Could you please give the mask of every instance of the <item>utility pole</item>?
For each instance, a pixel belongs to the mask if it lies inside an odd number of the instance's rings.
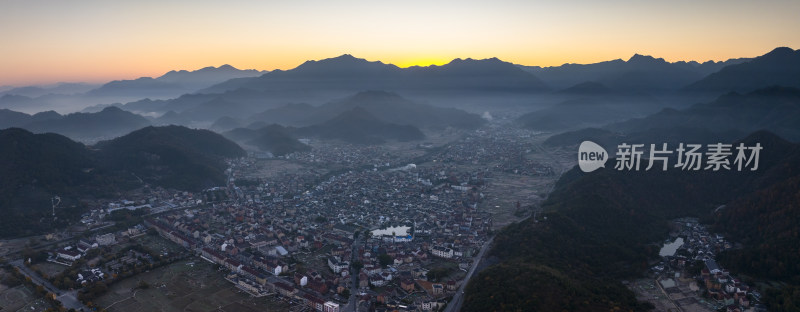
[[[61,202],[61,201],[60,197],[56,195],[52,199],[51,197],[52,212],[52,216],[54,221],[56,220],[55,211],[56,206],[58,206]]]

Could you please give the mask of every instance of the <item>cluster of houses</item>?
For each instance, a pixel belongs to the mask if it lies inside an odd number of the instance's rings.
[[[692,263],[700,261],[704,264],[700,276],[695,277],[695,283],[703,286],[705,290],[698,291],[697,295],[703,295],[716,303],[715,307],[723,307],[729,312],[745,311],[761,305],[756,303],[760,297],[759,293],[733,276],[729,271],[721,268],[715,260],[715,255],[724,250],[732,248],[732,244],[719,234],[710,234],[706,228],[695,219],[690,218],[676,220],[673,224],[674,231],[683,242],[675,251],[674,255],[667,255],[662,263],[654,267],[655,271],[666,276],[679,276],[682,270]],[[662,282],[662,286],[669,292],[669,288],[675,287],[675,283],[670,279],[666,279],[667,283]]]
[[[308,164],[324,164],[327,166],[335,166],[360,167],[366,165],[370,165],[375,168],[388,167],[392,164],[397,164],[408,160],[408,158],[389,151],[384,147],[376,145],[362,145],[337,143],[333,144],[327,144],[321,142],[311,151],[294,153],[286,156],[286,158]]]
[[[146,219],[146,223],[162,236],[231,271],[230,281],[255,296],[271,293],[277,293],[300,300],[317,310],[328,302],[345,304],[347,293],[355,295],[359,305],[399,306],[401,299],[416,291],[413,302],[405,307],[428,310],[441,305],[446,296],[455,292],[461,281],[428,282],[426,265],[434,261],[450,261],[462,268],[468,268],[476,251],[481,247],[492,225],[490,215],[478,209],[485,172],[462,172],[442,164],[425,167],[407,166],[400,170],[367,170],[346,172],[310,187],[305,177],[294,175],[235,186],[237,177],[244,174],[234,161],[229,171],[231,200],[200,208],[180,210]],[[329,245],[330,250],[324,259],[325,269],[315,267],[300,273],[288,259],[292,255],[316,250]],[[393,235],[372,234],[362,230],[359,242],[351,229],[370,229],[407,224],[410,231]],[[357,272],[352,272],[354,260],[361,264]]]
[[[748,294],[751,294],[751,288],[732,276],[728,270],[721,269],[714,259],[709,259],[705,261],[706,267],[702,269],[701,276],[706,288],[709,297],[714,299],[726,306],[727,311],[732,312],[740,312],[749,308],[751,304]]]
[[[158,187],[151,188],[147,186],[143,188],[147,192],[132,192],[128,194],[132,199],[121,199],[113,201],[103,201],[97,203],[98,208],[93,209],[85,213],[81,217],[81,223],[89,227],[98,227],[109,224],[106,219],[111,213],[121,210],[135,211],[140,210],[145,210],[149,213],[158,213],[167,211],[193,207],[204,202],[204,194],[197,194],[190,192],[182,191],[168,190]]]
[[[146,187],[144,192],[127,195],[133,199],[102,203],[104,208],[96,209],[83,217],[87,224],[100,224],[106,216],[116,211],[146,209],[155,216],[145,219],[145,225],[157,231],[161,236],[230,271],[226,278],[239,288],[255,296],[276,293],[299,300],[318,311],[334,311],[347,301],[348,292],[356,297],[355,304],[368,308],[403,310],[434,310],[465,281],[449,278],[430,280],[427,275],[433,264],[447,262],[463,271],[467,271],[492,228],[491,214],[478,208],[484,197],[482,191],[494,172],[507,172],[530,175],[553,174],[549,167],[524,159],[532,147],[518,138],[533,135],[530,131],[515,129],[495,129],[491,131],[478,131],[432,156],[435,160],[422,166],[409,164],[412,155],[399,155],[379,146],[349,146],[335,145],[307,152],[291,154],[287,158],[307,164],[360,168],[334,175],[323,181],[319,180],[321,174],[312,168],[268,178],[258,177],[258,160],[253,158],[229,160],[228,185],[199,193],[175,191]],[[88,249],[116,243],[115,234],[105,234],[57,251],[57,258],[70,263],[83,256]],[[295,255],[323,249],[328,250],[319,263],[297,271]],[[142,256],[134,253],[112,261],[114,268],[135,264]],[[462,164],[493,164],[487,168],[468,170],[460,169]],[[145,227],[133,227],[122,234],[129,236],[142,235]],[[363,230],[396,227],[404,230],[398,233]],[[81,279],[89,281],[98,275],[87,274]]]
[[[494,127],[494,128],[478,130],[466,137],[450,145],[436,156],[436,161],[464,164],[491,164],[491,171],[533,176],[548,175],[554,175],[555,171],[549,166],[527,158],[526,155],[531,152],[534,146],[530,141],[525,139],[541,134],[529,130],[511,127]]]
[[[105,234],[97,235],[92,239],[81,238],[76,244],[62,247],[51,253],[50,261],[63,264],[68,265],[84,256],[89,250],[102,246],[106,246],[116,244],[116,237],[114,233],[107,233]]]

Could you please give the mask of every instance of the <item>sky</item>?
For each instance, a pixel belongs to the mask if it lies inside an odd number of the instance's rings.
[[[159,76],[172,69],[196,69],[227,64],[243,69],[273,70],[294,68],[307,60],[317,60],[345,54],[400,66],[443,64],[455,58],[497,58],[522,65],[555,66],[565,63],[591,63],[621,58],[626,59],[636,53],[661,57],[668,61],[693,60],[700,61],[759,56],[781,45],[800,49],[800,0],[741,1],[737,0],[623,1],[619,0],[497,1],[320,1],[298,0],[291,1],[109,0],[0,0],[0,85],[46,84],[64,81],[101,83],[112,80]]]

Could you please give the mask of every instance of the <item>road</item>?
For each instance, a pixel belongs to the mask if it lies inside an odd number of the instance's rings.
[[[351,290],[351,294],[347,304],[341,311],[350,312],[357,310],[357,299],[359,291],[358,288],[358,280],[359,272],[351,272],[352,284]],[[361,236],[359,235],[354,241],[352,245],[352,253],[351,262],[358,258],[358,250],[360,243]]]
[[[475,272],[479,264],[482,260],[486,252],[489,248],[493,240],[493,237],[486,242],[484,244],[476,258],[477,259],[470,269],[456,293],[453,298],[447,306],[444,312],[455,312],[460,311],[463,303],[463,297],[464,291],[470,279]]]
[[[89,311],[90,309],[81,303],[77,298],[77,291],[63,291],[57,288],[48,281],[31,270],[23,264],[23,260],[19,259],[20,260],[10,261],[11,264],[19,269],[22,274],[30,278],[33,283],[44,287],[48,291],[57,295],[57,299],[62,303],[65,308],[70,309],[74,309],[77,311]]]

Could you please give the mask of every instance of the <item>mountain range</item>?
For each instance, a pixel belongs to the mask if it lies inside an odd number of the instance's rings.
[[[317,61],[309,61],[292,70],[284,71],[277,70],[258,77],[233,79],[200,91],[198,94],[187,94],[171,100],[142,100],[127,103],[121,107],[127,110],[144,114],[162,114],[172,110],[180,114],[207,103],[220,100],[238,105],[238,109],[230,111],[239,115],[257,114],[269,109],[282,107],[290,103],[308,103],[315,107],[324,104],[335,98],[342,98],[367,90],[381,90],[400,93],[409,96],[451,95],[466,96],[477,94],[507,94],[530,95],[549,90],[537,78],[514,65],[497,59],[475,60],[455,60],[446,65],[422,67],[400,68],[393,65],[359,59],[349,55]],[[190,117],[195,121],[210,123],[223,116],[195,116]]]
[[[0,91],[0,96],[9,94],[10,95],[15,95],[33,98],[50,94],[69,95],[81,94],[101,86],[97,84],[81,83],[57,83],[59,84],[40,86],[28,86],[9,88],[8,90]]]
[[[585,140],[590,140],[613,150],[620,142],[652,142],[676,144],[681,143],[712,143],[721,139],[733,139],[754,131],[765,129],[791,141],[800,142],[800,89],[784,87],[770,87],[743,94],[733,92],[721,96],[710,102],[696,104],[684,109],[666,108],[647,116],[609,123],[604,125],[568,131],[551,136],[543,144],[550,146],[574,146]],[[530,115],[525,115],[519,119],[524,123]]]
[[[792,141],[800,141],[800,110],[800,89],[785,87],[770,87],[753,91],[745,94],[731,93],[721,96],[712,102],[696,104],[686,109],[678,110],[668,108],[649,116],[612,124],[606,127],[611,130],[629,133],[653,128],[682,127],[705,128],[720,132],[733,131],[753,132],[757,130],[766,129]]]
[[[605,89],[602,85],[593,83],[585,83],[565,90],[578,95],[553,105],[522,115],[515,120],[520,125],[526,128],[539,131],[561,131],[586,127],[603,125],[612,122],[626,120],[630,118],[645,116],[660,109],[665,105],[655,97],[645,94],[616,92]]]
[[[356,144],[378,144],[386,142],[388,140],[407,141],[420,140],[426,137],[417,127],[410,125],[404,125],[388,122],[378,118],[367,110],[360,107],[357,107],[343,112],[331,119],[319,124],[297,129],[296,132],[301,135],[308,136],[315,136],[327,139],[337,139]]]
[[[53,86],[30,86],[14,88],[0,92],[0,108],[10,109],[31,113],[43,110],[54,110],[71,112],[86,109],[90,112],[96,112],[112,103],[123,103],[147,98],[158,99],[174,98],[183,94],[192,93],[230,79],[245,77],[256,77],[268,71],[246,70],[240,70],[228,65],[217,67],[208,67],[192,71],[171,71],[159,77],[154,78],[146,77],[129,80],[116,80],[100,85],[77,83],[64,83]]]
[[[237,128],[223,133],[223,135],[246,146],[253,146],[263,151],[267,151],[279,156],[299,151],[305,151],[310,149],[307,145],[300,143],[296,138],[316,138],[326,140],[338,140],[355,144],[379,144],[389,141],[412,141],[426,138],[421,130],[413,125],[393,123],[376,116],[368,110],[359,106],[338,113],[329,119],[312,125],[301,127],[286,127],[275,124],[259,126],[265,122],[257,122],[250,125],[256,129],[246,128]]]
[[[108,107],[97,113],[76,113],[61,115],[52,111],[42,112],[32,115],[4,109],[0,110],[0,128],[19,127],[37,133],[52,132],[67,136],[75,140],[91,142],[104,138],[108,139],[123,135],[151,124],[147,119],[139,115],[128,112],[116,107]]]
[[[586,82],[600,83],[614,90],[639,91],[666,91],[680,89],[696,81],[729,65],[739,64],[750,60],[745,58],[733,59],[721,62],[710,61],[703,63],[693,62],[678,62],[670,63],[661,58],[656,58],[651,56],[635,54],[626,61],[621,59],[590,64],[567,64],[551,67],[519,66],[525,70],[537,76],[548,85],[556,89],[565,89]]]
[[[118,80],[107,83],[98,88],[88,91],[87,95],[93,96],[106,97],[163,98],[172,98],[188,93],[192,93],[231,79],[250,77],[256,77],[266,73],[268,71],[248,70],[240,70],[228,65],[223,65],[219,67],[207,67],[193,71],[182,70],[178,71],[171,71],[157,78],[143,77],[132,80]]]
[[[725,67],[690,85],[686,89],[690,91],[721,92],[748,92],[767,87],[778,86],[800,88],[800,51],[785,47],[781,47],[749,61]]]
[[[302,143],[289,133],[293,130],[276,124],[271,124],[258,129],[242,128],[237,128],[223,133],[223,136],[233,141],[239,142],[242,146],[252,146],[261,151],[269,152],[276,156],[282,156],[296,152],[309,151],[311,148],[307,145]]]
[[[21,88],[0,94],[0,107],[30,113],[47,110],[72,111],[86,108],[88,112],[95,112],[109,105],[123,106],[125,110],[149,116],[158,116],[171,111],[178,114],[218,100],[236,106],[230,111],[241,116],[258,113],[290,103],[308,103],[315,106],[365,90],[383,90],[400,93],[413,98],[459,108],[481,104],[481,110],[487,109],[486,102],[513,103],[530,103],[537,100],[537,96],[554,96],[557,103],[565,100],[565,96],[598,92],[620,92],[624,94],[658,95],[663,94],[704,94],[719,95],[732,91],[745,92],[773,85],[799,87],[798,51],[787,48],[778,48],[760,57],[733,59],[722,62],[668,62],[663,59],[637,54],[626,60],[621,59],[591,64],[569,64],[551,67],[519,66],[493,58],[479,60],[469,59],[456,59],[445,65],[401,68],[391,64],[372,62],[345,54],[334,58],[306,62],[293,69],[268,72],[252,70],[239,70],[227,65],[190,71],[172,71],[156,78],[143,77],[138,79],[113,81],[83,93],[60,94],[36,88]],[[222,116],[211,117],[196,113],[184,119],[205,119],[200,122],[206,126]],[[60,86],[65,92],[87,86],[73,84]],[[199,112],[215,110],[207,107]]]
[[[278,123],[286,125],[305,126],[320,123],[346,111],[359,107],[380,119],[391,123],[412,125],[421,128],[431,128],[442,129],[448,127],[474,129],[486,122],[477,115],[469,113],[459,109],[438,107],[410,100],[392,92],[380,91],[363,91],[339,100],[332,101],[317,107],[306,104],[289,104],[262,112],[248,117],[247,122],[253,122],[260,121],[268,123]]]
[[[527,93],[541,91],[549,89],[538,78],[525,72],[514,65],[495,58],[481,60],[465,59],[456,59],[445,65],[436,66],[400,68],[394,65],[368,61],[346,54],[338,57],[316,61],[308,61],[289,71],[274,71],[259,77],[233,80],[222,83],[203,90],[204,93],[219,93],[243,88],[254,90],[281,93],[299,92],[305,90],[314,90],[318,92],[329,92],[350,93],[366,90],[388,90],[407,93],[426,92],[520,92]]]

